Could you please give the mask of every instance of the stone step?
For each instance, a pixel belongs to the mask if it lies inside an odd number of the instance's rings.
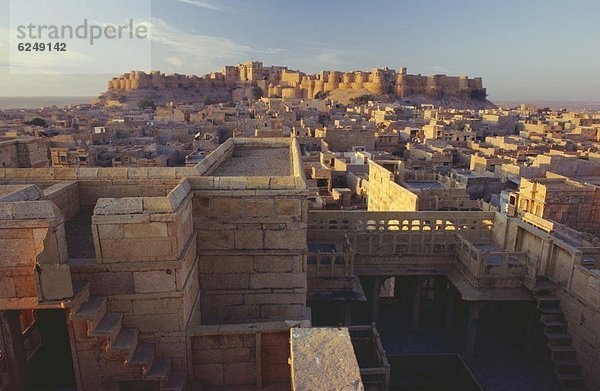
[[[163,389],[163,391],[185,391],[187,384],[187,373],[184,371],[171,371],[169,378],[166,384]]]
[[[549,296],[536,296],[536,301],[537,299],[538,303],[560,303],[560,299],[558,297],[551,295],[547,295]]]
[[[90,284],[86,281],[72,281],[73,293],[73,298],[71,302],[71,313],[77,312],[80,308],[90,297],[90,293],[89,288]]]
[[[131,359],[128,363],[130,365],[138,365],[142,367],[143,374],[147,373],[152,365],[154,360],[154,356],[155,348],[153,344],[142,342],[138,342],[138,344]]]
[[[167,358],[162,357],[154,360],[152,365],[149,371],[145,376],[145,380],[156,381],[160,381],[161,387],[165,385],[168,380],[171,370],[171,360]]]
[[[106,305],[107,301],[106,297],[102,296],[91,296],[86,302],[82,304],[78,310],[72,314],[72,320],[83,320],[87,321],[88,330],[94,330],[108,311]]]
[[[551,354],[551,359],[554,360],[567,360],[576,359],[576,351],[574,350],[565,350],[563,351],[553,351]]]
[[[78,320],[89,320],[97,316],[97,312],[102,312],[102,308],[106,308],[107,297],[102,296],[90,296],[86,302],[82,303],[79,309],[73,313],[72,318]]]
[[[566,333],[562,332],[544,332],[544,334],[548,340],[548,344],[551,345],[570,345],[571,341],[571,337]]]
[[[580,366],[576,359],[554,359],[553,361],[556,367],[556,374],[563,373],[580,373]]]
[[[547,314],[542,314],[540,318],[540,320],[543,324],[546,321],[553,321],[560,320],[564,320],[564,317],[562,312],[558,313],[559,312],[555,313]]]
[[[114,343],[111,347],[111,350],[121,353],[125,355],[125,361],[128,362],[133,355],[137,347],[138,343],[138,336],[139,332],[138,329],[128,328],[121,328],[120,332]]]
[[[552,355],[567,355],[572,353],[575,356],[576,352],[575,348],[571,345],[548,345],[549,350],[550,350]]]
[[[107,350],[115,342],[119,334],[122,327],[123,314],[112,313],[108,312],[102,319],[95,329],[93,329],[90,335],[94,337],[104,337],[108,339]]]
[[[542,319],[542,322],[545,327],[553,327],[557,328],[558,327],[562,327],[566,328],[567,324],[565,320],[561,318],[557,319],[545,318],[546,319]]]
[[[539,309],[543,316],[544,315],[562,315],[562,311],[558,308],[554,307],[543,307],[543,306],[539,308]]]
[[[537,294],[544,293],[553,292],[557,289],[556,285],[549,281],[540,281],[538,277],[538,279],[536,285],[533,289],[534,293]]]
[[[583,390],[584,384],[584,380],[581,374],[562,373],[556,375],[560,383],[565,387],[569,387],[569,389],[579,389]]]

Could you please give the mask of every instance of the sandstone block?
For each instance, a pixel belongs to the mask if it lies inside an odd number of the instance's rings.
[[[175,259],[177,255],[173,251],[173,244],[171,240],[167,238],[150,240],[148,237],[143,240],[138,240],[131,238],[122,240],[101,240],[102,258],[103,263],[133,261],[156,260],[164,260]]]
[[[222,306],[218,308],[218,313],[219,319],[223,321],[234,320],[250,320],[258,318],[260,313],[259,310],[259,306],[253,305],[237,305],[235,306]]]
[[[194,197],[192,202],[193,208],[193,214],[196,216],[206,216],[209,214],[210,204],[210,199],[206,198]]]
[[[125,197],[123,198],[102,198],[98,200],[94,209],[94,214],[101,215],[111,215],[134,214],[142,213],[143,209],[143,205],[142,198],[136,197]]]
[[[273,201],[269,199],[244,199],[244,215],[250,217],[271,217],[274,212],[273,205]]]
[[[204,384],[214,386],[219,386],[224,384],[223,371],[223,364],[194,364],[194,378],[201,381]]]
[[[285,383],[290,382],[291,378],[290,368],[289,364],[285,363],[270,363],[262,366],[263,381],[267,384],[278,383]]]
[[[107,310],[110,312],[118,312],[122,313],[129,314],[133,313],[132,300],[120,299],[116,299],[110,298],[107,303]]]
[[[265,230],[265,248],[274,249],[306,249],[306,231],[300,230],[284,230],[280,231],[276,230]]]
[[[291,272],[293,267],[293,263],[298,256],[279,256],[265,257],[255,256],[254,259],[254,270],[261,273],[266,272],[276,272],[280,273]]]
[[[90,291],[100,295],[114,295],[131,294],[135,292],[132,272],[98,272],[91,274],[90,279],[91,284]]]
[[[305,274],[295,273],[266,273],[262,274],[254,274],[250,275],[250,288],[254,289],[273,288],[284,288],[288,289],[293,288],[306,288],[306,284],[307,282]]]
[[[126,327],[138,328],[141,333],[155,333],[177,331],[179,330],[179,317],[171,314],[153,314],[149,315],[129,315],[124,318],[124,323]]]
[[[123,238],[124,235],[123,230],[123,224],[99,224],[95,226],[97,226],[100,239],[110,239]]]
[[[258,293],[256,294],[248,294],[244,295],[244,303],[249,304],[305,304],[306,300],[306,295],[303,293],[266,293],[262,294]]]
[[[16,290],[13,278],[3,277],[3,282],[0,286],[0,298],[12,298],[16,297]]]
[[[301,201],[294,199],[275,199],[275,206],[276,214],[282,216],[280,215],[291,216],[300,216],[301,212]]]
[[[194,351],[194,362],[201,364],[226,363],[249,362],[252,357],[250,348],[223,348],[221,349],[200,350]]]
[[[214,230],[199,230],[197,239],[199,249],[230,249],[234,248],[234,230],[222,230],[218,231]]]
[[[296,319],[300,318],[303,314],[303,305],[261,305],[261,317],[268,319],[277,319],[281,320],[288,319]]]
[[[212,306],[233,305],[237,305],[244,304],[244,295],[219,294],[205,294],[202,298],[202,306]],[[255,304],[253,303],[246,303],[249,304]]]
[[[164,212],[172,212],[172,207],[170,201],[167,197],[142,197],[143,207],[143,211]]]
[[[248,289],[250,282],[250,276],[247,274],[200,274],[200,284],[201,290],[219,290],[242,289]]]
[[[167,224],[160,222],[148,222],[150,223],[129,224],[125,224],[123,228],[124,238],[143,238],[164,237],[168,236]]]
[[[218,217],[220,219],[225,219],[229,217],[237,217],[241,216],[242,212],[242,200],[233,198],[214,198],[210,200],[210,215]]]
[[[175,274],[171,272],[170,275],[167,270],[159,270],[157,271],[135,272],[133,274],[134,285],[136,293],[167,292],[176,290],[175,279]]]
[[[290,340],[288,332],[273,332],[271,333],[261,333],[261,342],[263,346],[287,346],[289,351],[289,342]]]
[[[216,349],[228,348],[245,347],[244,342],[244,335],[238,334],[227,334],[223,335],[217,335],[197,336],[193,338],[192,342],[193,350]]]
[[[159,298],[155,299],[149,299],[133,300],[133,313],[138,314],[176,314],[182,310],[183,298]]]
[[[229,363],[224,365],[224,380],[226,385],[251,385],[256,383],[256,364],[253,362],[247,362],[245,363]]]
[[[263,248],[263,230],[235,230],[235,249],[259,249]]]
[[[37,289],[34,274],[31,275],[25,275],[17,276],[13,277],[14,287],[15,287],[16,297],[22,298],[25,297],[37,297]]]
[[[224,255],[222,256],[201,256],[199,262],[199,269],[201,273],[252,273],[254,269],[253,266],[253,258],[250,256],[228,256]]]

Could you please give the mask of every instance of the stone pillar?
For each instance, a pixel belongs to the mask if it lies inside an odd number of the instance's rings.
[[[414,329],[418,328],[420,312],[421,299],[421,295],[423,279],[421,278],[417,278],[414,283],[413,294],[412,308],[411,321],[411,328]]]
[[[436,324],[441,326],[443,328],[445,315],[444,310],[446,306],[448,287],[448,283],[445,277],[441,276],[436,276],[433,280],[434,285],[433,290],[434,295],[433,298],[433,304],[434,304]]]
[[[475,348],[476,339],[479,316],[486,302],[469,302],[469,318],[467,328],[467,332],[465,352],[465,356],[468,358],[473,357],[474,352]]]
[[[377,322],[379,310],[379,294],[380,282],[380,278],[381,277],[377,276],[372,278],[372,285],[371,302],[372,318],[372,322],[375,323]]]
[[[452,327],[454,318],[454,307],[457,295],[456,288],[450,284],[447,291],[447,297],[445,317],[445,324],[447,329],[450,329]]]

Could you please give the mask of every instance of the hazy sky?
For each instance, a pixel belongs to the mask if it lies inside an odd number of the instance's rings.
[[[148,22],[152,28],[152,68],[164,71],[199,75],[252,59],[262,61],[267,65],[283,65],[309,72],[332,69],[353,70],[387,66],[391,68],[407,67],[409,73],[481,76],[491,100],[600,101],[600,1],[596,0],[459,0],[363,1],[343,0],[153,0],[152,17]],[[105,89],[107,79],[114,75],[65,76],[61,75],[11,75],[8,70],[7,43],[0,38],[0,96],[96,95]],[[8,0],[0,0],[0,32],[5,38],[9,27]],[[90,2],[90,14],[105,2]]]

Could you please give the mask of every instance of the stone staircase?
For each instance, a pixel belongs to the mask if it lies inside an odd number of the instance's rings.
[[[185,391],[187,387],[187,375],[185,371],[172,371],[171,359],[155,357],[155,345],[138,340],[138,329],[123,327],[123,314],[107,312],[107,298],[102,296],[90,296],[88,283],[80,283],[74,289],[74,298],[70,316],[74,323],[79,322],[86,325],[80,328],[85,330],[86,335],[82,339],[99,340],[102,348],[101,358],[104,362],[105,366],[110,368],[115,380],[140,380],[160,384],[160,391]]]
[[[543,333],[547,340],[547,346],[550,351],[550,357],[555,366],[555,374],[563,389],[568,390],[584,390],[584,380],[581,369],[576,357],[576,351],[572,344],[571,336],[567,332],[567,324],[560,306],[560,300],[556,295],[557,286],[553,283],[545,279],[539,277],[534,290],[534,297],[537,303],[537,307],[541,315],[540,320],[543,327]]]

